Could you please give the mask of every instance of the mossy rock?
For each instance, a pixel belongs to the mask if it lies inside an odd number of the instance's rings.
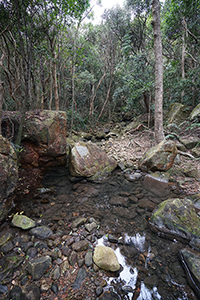
[[[160,204],[157,207],[154,211],[150,219],[150,225],[153,230],[161,233],[165,236],[172,239],[174,238],[181,241],[185,241],[189,242],[193,237],[198,238],[200,237],[200,220],[197,215],[192,201],[186,198],[184,199],[177,198],[173,199],[169,199],[164,201]]]
[[[174,124],[179,125],[185,120],[189,117],[189,108],[186,106],[180,103],[172,103],[169,108],[169,112],[166,114],[165,121],[166,124]]]

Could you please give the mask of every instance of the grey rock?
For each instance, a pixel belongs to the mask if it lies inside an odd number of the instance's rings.
[[[82,225],[87,221],[87,219],[83,217],[82,217],[80,218],[79,218],[74,221],[73,220],[72,227],[73,228],[77,228]]]
[[[26,286],[25,286],[23,290],[22,291],[22,295],[21,300],[40,300],[40,288],[35,284],[30,284]]]
[[[45,226],[40,226],[35,228],[34,228],[30,230],[30,235],[34,235],[37,238],[41,239],[45,239],[49,237],[53,234],[52,230],[49,227]]]
[[[92,223],[85,224],[85,227],[88,232],[90,232],[94,229],[98,227],[97,226],[96,222],[92,222]]]
[[[93,262],[93,256],[92,252],[88,251],[90,252],[87,252],[86,256],[85,254],[85,265],[88,267],[92,266]]]
[[[52,260],[50,256],[43,256],[45,257],[40,257],[32,260],[28,262],[28,271],[31,275],[34,281],[42,277],[48,268],[50,267]]]

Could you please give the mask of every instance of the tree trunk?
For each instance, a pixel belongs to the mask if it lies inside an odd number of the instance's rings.
[[[3,87],[3,83],[0,78],[0,136],[2,134],[1,129],[2,117],[2,113],[3,99],[4,90]]]
[[[53,62],[53,73],[54,89],[55,105],[56,110],[59,110],[59,99],[58,90],[57,75],[56,60],[57,56],[54,50],[53,57],[54,55],[53,59],[54,57]]]
[[[155,139],[156,143],[160,143],[164,139],[163,122],[163,68],[162,47],[161,35],[160,22],[160,13],[159,0],[153,0],[152,3],[153,21],[154,37],[154,41],[155,63],[155,124],[154,122],[155,130]]]
[[[183,27],[182,42],[182,54],[181,67],[182,75],[182,79],[185,79],[185,53],[186,49],[185,38],[186,27],[185,18],[183,18],[183,23],[184,29]],[[183,102],[184,94],[185,94],[184,89],[181,93],[181,103]]]

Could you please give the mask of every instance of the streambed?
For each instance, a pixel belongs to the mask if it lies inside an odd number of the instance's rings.
[[[45,174],[42,184],[42,188],[35,191],[35,195],[31,198],[25,194],[23,198],[16,206],[15,211],[24,211],[24,214],[33,219],[39,220],[39,223],[50,227],[55,232],[62,232],[65,234],[73,235],[73,231],[71,227],[72,222],[79,217],[93,218],[99,222],[94,234],[91,238],[91,248],[98,244],[103,244],[114,249],[123,268],[118,274],[114,274],[100,270],[100,276],[108,283],[102,290],[115,292],[120,299],[144,300],[159,299],[176,299],[181,300],[192,299],[196,299],[192,290],[188,285],[185,274],[178,257],[178,251],[186,246],[175,240],[166,240],[151,231],[148,224],[148,221],[152,211],[156,205],[169,197],[160,198],[146,191],[143,187],[143,178],[133,181],[129,181],[120,170],[116,170],[107,182],[99,184],[87,182],[86,180],[75,182],[70,181],[68,172],[66,168],[56,168]],[[42,299],[56,299],[57,295],[43,294]],[[93,287],[83,284],[82,289],[90,289]],[[65,299],[87,299],[78,295],[77,298],[62,298]],[[98,299],[93,293],[89,299]],[[62,291],[61,289],[57,299],[61,299]],[[98,278],[98,271],[94,277]],[[176,193],[173,197],[177,197]]]

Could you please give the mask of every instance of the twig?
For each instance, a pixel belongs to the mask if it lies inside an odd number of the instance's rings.
[[[198,159],[196,158],[191,154],[178,150],[178,154],[188,157],[192,159]]]

